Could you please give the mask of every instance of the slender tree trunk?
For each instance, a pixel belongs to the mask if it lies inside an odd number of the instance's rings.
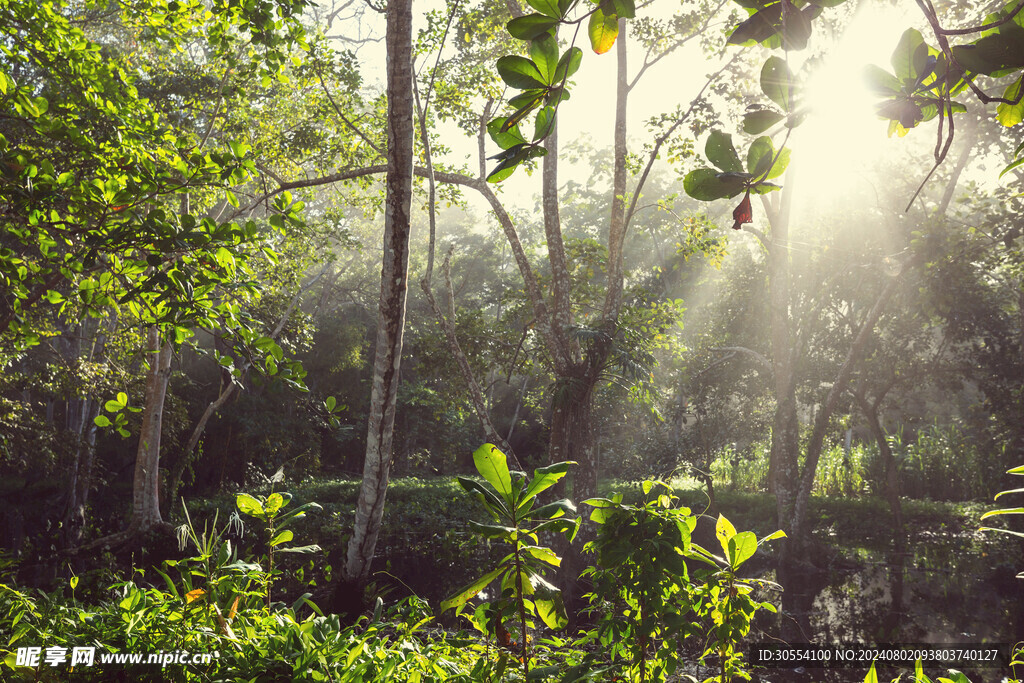
[[[68,485],[67,500],[63,522],[64,526],[64,547],[74,547],[80,544],[86,521],[86,513],[89,492],[91,488],[97,430],[94,420],[98,413],[99,403],[91,398],[84,398],[73,402],[81,417],[81,427],[78,433],[78,441],[71,470],[71,478]]]
[[[410,222],[414,155],[413,150],[414,130],[412,72],[412,23],[411,0],[391,0],[387,6],[387,26],[388,164],[385,201],[384,248],[377,336],[364,471],[356,509],[355,527],[348,548],[345,578],[352,584],[364,583],[368,576],[380,528],[393,453],[393,433],[407,296]]]
[[[159,462],[163,412],[173,355],[170,343],[163,343],[159,330],[155,325],[148,330],[147,347],[150,368],[147,374],[145,401],[133,483],[133,501],[129,529],[132,535],[139,535],[163,523],[159,505]]]
[[[866,418],[878,446],[885,472],[885,482],[884,495],[892,513],[894,526],[894,547],[897,552],[904,551],[906,543],[903,516],[899,492],[899,481],[897,464],[879,416],[879,402],[869,403],[862,394],[855,393],[854,396]]]
[[[798,458],[799,446],[799,427],[795,389],[795,360],[792,347],[793,334],[790,313],[790,283],[788,238],[789,228],[788,212],[771,206],[767,200],[762,203],[767,210],[771,231],[767,249],[768,280],[770,293],[769,314],[771,332],[772,368],[776,406],[773,418],[769,468],[769,487],[775,494],[779,525],[789,525],[795,507],[799,482]],[[784,194],[791,193],[790,183],[786,183]]]

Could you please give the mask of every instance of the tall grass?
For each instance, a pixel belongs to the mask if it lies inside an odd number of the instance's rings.
[[[899,468],[901,495],[908,498],[946,501],[988,500],[997,486],[1004,467],[1006,445],[986,445],[970,435],[957,422],[944,425],[933,424],[911,436],[901,431],[889,436],[889,444]],[[848,450],[841,444],[835,444],[824,450],[819,461],[813,491],[814,495],[843,497],[873,495],[882,495],[885,469],[875,442],[855,443]],[[737,492],[759,492],[767,489],[770,442],[766,440],[740,450],[732,443],[719,450],[712,463],[711,470],[716,486]]]

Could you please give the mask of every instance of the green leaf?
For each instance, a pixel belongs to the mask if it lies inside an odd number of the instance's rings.
[[[483,486],[474,480],[463,477],[457,477],[457,479],[464,489],[476,498],[490,510],[492,515],[499,519],[511,518],[511,512],[493,490]]]
[[[115,400],[108,400],[104,405],[105,410],[109,412],[114,413],[118,412],[124,408],[124,404],[121,403]]]
[[[546,16],[557,20],[562,18],[563,13],[557,0],[527,0],[527,3],[534,9]]]
[[[538,469],[534,471],[534,476],[527,488],[524,495],[524,502],[529,499],[548,489],[564,477],[568,471],[569,466],[577,463],[570,461],[566,461],[553,464],[549,466]]]
[[[520,56],[510,55],[498,58],[496,66],[499,75],[506,84],[518,89],[547,88],[547,83],[535,64],[530,60]]]
[[[323,551],[320,545],[312,544],[310,545],[283,548],[279,548],[275,551],[281,553],[302,554],[312,554]]]
[[[264,513],[263,505],[260,501],[248,494],[242,493],[236,497],[236,506],[239,511],[254,517],[261,517]]]
[[[883,96],[891,96],[900,94],[902,91],[902,85],[898,79],[888,72],[874,64],[868,64],[864,70],[864,79],[867,87],[877,94]]]
[[[744,190],[745,179],[740,174],[723,174],[714,169],[702,168],[690,172],[684,178],[684,190],[690,197],[702,201],[712,201],[717,199],[736,196]]]
[[[777,157],[770,138],[766,136],[762,136],[754,141],[748,151],[747,166],[749,172],[756,178],[774,179],[782,174],[788,166],[790,158],[790,152],[789,148],[784,148],[779,152]]]
[[[735,528],[727,518],[720,514],[716,524],[716,535],[727,557],[729,553],[728,541],[737,534]]]
[[[1024,67],[1024,28],[1012,22],[1003,25],[997,33],[983,37],[971,44],[953,46],[951,50],[954,58],[959,64],[970,71],[981,74],[999,76],[1003,72]]]
[[[767,130],[786,117],[778,112],[768,109],[762,109],[746,113],[743,117],[743,131],[754,136]]]
[[[559,58],[558,44],[555,38],[549,35],[543,35],[531,41],[530,48],[530,57],[543,78],[545,84],[550,85],[553,81]]]
[[[916,82],[927,57],[927,47],[920,32],[910,27],[902,35],[890,59],[896,78],[905,82]]]
[[[873,660],[871,666],[864,680],[864,683],[879,683],[878,677],[875,668],[875,663]]]
[[[286,501],[282,494],[274,492],[267,499],[264,508],[267,515],[274,515],[285,505]]]
[[[486,481],[491,484],[511,509],[514,505],[512,495],[512,488],[510,472],[507,466],[507,457],[494,444],[484,444],[473,453],[473,459],[477,470]]]
[[[556,114],[554,108],[549,106],[545,106],[538,112],[535,124],[535,129],[532,141],[537,142],[543,139],[550,134],[553,129]]]
[[[708,159],[723,172],[730,173],[741,173],[743,169],[742,164],[733,145],[730,134],[715,130],[711,132],[706,143],[705,152]]]
[[[566,612],[561,594],[556,593],[547,598],[539,598],[534,601],[535,608],[540,619],[551,629],[560,629],[565,627],[568,623]]]
[[[500,567],[487,573],[474,581],[451,597],[442,602],[440,606],[442,613],[450,609],[460,607],[474,597],[502,573],[504,567]]]
[[[792,99],[793,83],[791,71],[784,60],[775,56],[768,58],[762,68],[760,79],[760,86],[765,95],[785,111],[790,113],[792,106]]]
[[[329,412],[333,412],[336,405],[336,399],[332,396],[328,396],[325,400],[325,407]]]
[[[94,419],[94,423],[99,427],[108,427],[112,424],[110,420],[105,416],[101,415],[97,415]]]
[[[127,406],[128,401],[128,397],[126,393],[122,392],[118,392],[116,396],[116,400],[123,406]]]
[[[1024,466],[1019,466],[1009,469],[1006,474],[1017,475],[1024,475]],[[1021,150],[1019,146],[1017,154],[1020,154]],[[1021,147],[1024,147],[1024,143],[1022,143]]]
[[[995,495],[994,500],[998,500],[1001,496],[1006,495],[1017,493],[1024,493],[1024,488],[1019,488],[1015,489],[1001,491]]]
[[[555,552],[548,548],[536,546],[523,546],[522,549],[533,557],[558,568],[561,564],[561,558]]]
[[[618,16],[614,14],[606,14],[600,7],[591,14],[588,25],[588,33],[593,51],[598,54],[605,54],[614,44],[619,31],[618,22]]]
[[[509,540],[511,542],[512,536],[517,532],[517,528],[513,527],[498,525],[488,525],[469,520],[468,523],[469,528],[478,534],[486,538]]]
[[[509,33],[514,37],[521,40],[532,40],[544,34],[551,34],[554,27],[558,24],[557,20],[542,14],[534,14],[515,18],[508,22],[506,26]]]
[[[508,117],[500,117],[488,122],[487,129],[489,134],[492,139],[501,149],[506,150],[516,145],[526,144],[527,141],[522,134],[518,126],[514,126],[504,129]]]
[[[581,48],[573,47],[562,55],[556,68],[553,83],[560,84],[565,80],[572,77],[578,70],[580,66],[583,54]]]
[[[1024,514],[1024,507],[1019,507],[1015,508],[1006,508],[989,511],[983,514],[980,518],[981,521],[991,517],[1009,515],[1017,515]]]
[[[1017,104],[1013,105],[1004,103],[1000,103],[997,108],[997,119],[1004,127],[1011,127],[1024,121],[1024,98],[1020,98]],[[1018,99],[1021,89],[1024,84],[1024,75],[1016,81],[1010,84],[1003,93],[1003,99],[1013,100]]]
[[[778,530],[765,537],[761,538],[758,542],[759,545],[766,542],[779,538],[786,538],[787,536],[785,532],[781,530]]]
[[[727,556],[733,570],[737,569],[754,554],[757,548],[757,542],[756,535],[751,532],[747,531],[738,533],[728,539],[727,546]]]
[[[1024,532],[1019,532],[1000,528],[986,527],[980,527],[979,530],[982,531],[991,531],[1009,534],[1017,537],[1024,538]]]
[[[281,544],[293,540],[294,536],[293,532],[289,530],[283,530],[276,535],[270,542],[270,547],[275,547]]]
[[[533,519],[549,519],[555,517],[559,517],[566,514],[571,514],[576,512],[576,506],[568,499],[561,499],[541,506],[529,512],[529,517]]]

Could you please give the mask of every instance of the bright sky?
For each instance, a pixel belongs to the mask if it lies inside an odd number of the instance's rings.
[[[915,7],[872,0],[861,0],[858,12],[842,36],[826,36],[818,25],[811,43],[824,49],[826,58],[806,87],[814,111],[788,142],[794,153],[791,168],[800,175],[794,188],[797,208],[803,203],[833,202],[844,189],[866,181],[865,171],[881,158],[901,153],[908,145],[927,149],[932,143],[932,124],[926,124],[903,139],[886,137],[886,123],[875,116],[873,105],[876,99],[864,86],[863,66],[871,62],[890,69],[889,58],[904,29],[921,19]],[[649,136],[643,123],[652,116],[688,104],[715,66],[694,46],[689,46],[653,67],[630,96],[629,123],[631,149],[638,150]],[[562,143],[583,137],[595,147],[612,146],[613,99],[607,95],[615,80],[616,54],[595,55],[581,34],[584,57],[571,98],[559,111]],[[501,184],[505,202],[529,210],[539,192],[539,172],[531,177],[520,171]],[[384,47],[381,42],[359,50],[366,81],[384,86]],[[471,169],[476,167],[476,145],[453,127],[445,142],[454,149],[453,160],[468,157]],[[418,0],[414,10],[418,28],[427,9],[444,5],[437,0]],[[658,0],[644,12],[670,13],[677,6],[673,0]],[[584,181],[587,169],[563,167],[562,177]],[[748,139],[732,130],[741,156]],[[636,49],[631,56],[631,74],[635,72],[641,57]],[[728,48],[733,49],[757,49],[767,58],[769,51],[759,48]],[[794,64],[806,53],[792,53]],[[703,139],[696,148],[703,150]]]

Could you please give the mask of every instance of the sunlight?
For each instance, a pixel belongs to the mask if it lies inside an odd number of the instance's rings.
[[[794,150],[793,170],[797,172],[796,197],[799,203],[833,203],[841,199],[856,185],[864,182],[866,174],[883,158],[900,148],[898,138],[887,138],[887,123],[876,116],[874,108],[877,98],[866,86],[863,75],[865,65],[872,63],[890,69],[889,60],[903,30],[912,21],[906,9],[865,2],[845,32],[828,48],[822,64],[808,81],[807,94],[811,113],[806,122],[795,130],[790,145]]]

